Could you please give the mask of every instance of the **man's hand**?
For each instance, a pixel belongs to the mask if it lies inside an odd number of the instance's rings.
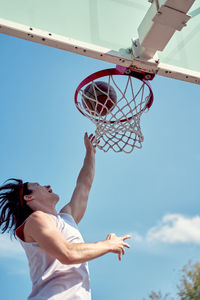
[[[92,143],[95,137],[93,134],[90,134],[89,137],[87,133],[85,133],[84,138],[84,142],[87,153],[91,153],[95,154],[96,152],[96,146],[93,146]]]
[[[111,246],[111,251],[109,252],[115,253],[119,254],[118,255],[119,260],[121,261],[121,256],[125,254],[125,250],[124,247],[129,248],[130,248],[130,245],[127,243],[123,241],[132,237],[129,235],[125,235],[121,237],[117,237],[116,234],[112,233],[107,236],[106,241],[108,241],[109,245],[110,248]]]

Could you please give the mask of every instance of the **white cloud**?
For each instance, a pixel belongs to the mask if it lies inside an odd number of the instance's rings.
[[[0,238],[0,257],[14,257],[19,258],[23,255],[24,257],[24,251],[18,241],[16,241],[13,237],[12,241],[9,236],[9,235],[6,234],[2,235],[1,233]]]
[[[190,218],[179,214],[166,214],[162,219],[162,220],[159,225],[156,226],[151,228],[148,231],[146,235],[146,240],[149,242],[158,241],[166,243],[192,243],[199,244],[200,246],[200,216],[195,216]]]

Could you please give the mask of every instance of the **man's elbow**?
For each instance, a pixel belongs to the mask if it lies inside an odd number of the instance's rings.
[[[67,257],[59,259],[60,263],[64,265],[71,265],[76,264],[78,263],[74,260]]]
[[[59,258],[59,260],[62,264],[67,265],[80,264],[82,261],[77,257],[76,256],[74,251],[71,251],[71,253],[69,253],[62,255],[63,256]]]

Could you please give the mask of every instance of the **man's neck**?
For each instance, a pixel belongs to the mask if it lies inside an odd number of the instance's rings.
[[[39,210],[45,213],[50,214],[57,216],[58,214],[55,208],[54,209],[50,208],[45,208],[47,207],[38,209],[36,210]]]
[[[57,216],[58,214],[55,208],[55,205],[50,206],[42,205],[42,203],[36,203],[38,204],[34,206],[36,207],[32,207],[33,211],[41,211],[45,213],[50,214]]]

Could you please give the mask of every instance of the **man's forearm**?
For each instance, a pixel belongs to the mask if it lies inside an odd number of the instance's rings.
[[[132,236],[128,235],[126,235],[119,237],[118,237],[113,233],[112,233],[108,235],[106,240],[97,242],[95,243],[68,243],[66,242],[64,249],[63,248],[61,249],[65,251],[64,252],[63,260],[61,262],[64,264],[77,264],[86,262],[101,256],[110,252],[118,254],[119,261],[120,259],[121,261],[121,256],[125,254],[125,252],[124,247],[129,248],[130,248],[129,244],[128,244],[124,241]]]
[[[83,184],[89,188],[91,188],[92,183],[94,178],[95,170],[95,154],[93,153],[89,153],[87,152],[85,157],[83,166],[81,170],[77,179],[77,185],[82,184]]]
[[[101,256],[109,252],[111,252],[111,247],[109,246],[109,242],[105,240],[106,241],[102,241],[94,243],[71,243],[66,245],[66,255],[63,259],[62,263],[65,264],[78,264],[86,262],[92,260]]]

